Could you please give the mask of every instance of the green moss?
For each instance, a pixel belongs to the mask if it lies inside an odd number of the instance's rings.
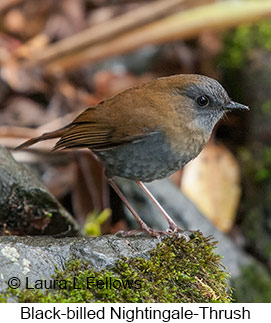
[[[112,212],[111,209],[107,208],[100,213],[95,212],[93,212],[88,215],[87,218],[86,222],[84,226],[84,230],[87,236],[101,236],[102,232],[102,224],[110,217]]]
[[[270,19],[251,24],[242,25],[232,30],[225,35],[224,42],[224,50],[222,54],[219,58],[220,66],[227,68],[240,69],[246,65],[250,58],[251,50],[259,48],[265,49],[270,51],[271,47],[271,20]]]
[[[220,257],[213,253],[216,243],[205,237],[199,232],[195,232],[194,237],[188,242],[181,238],[167,238],[152,251],[149,258],[128,258],[118,261],[112,268],[103,270],[99,272],[93,269],[89,263],[72,260],[67,264],[64,272],[57,269],[53,279],[66,281],[66,288],[42,291],[36,290],[24,290],[15,292],[17,302],[231,302],[231,292],[227,284],[228,274],[221,268]],[[73,285],[74,279],[76,279],[76,285],[80,289],[75,289]],[[91,281],[97,284],[91,284],[87,289],[87,281]]]
[[[5,293],[1,295],[0,293],[0,303],[2,303],[6,302],[8,297],[8,293]]]
[[[271,302],[271,275],[263,267],[258,264],[252,264],[242,268],[242,273],[238,279],[232,280],[231,284],[233,288],[233,299],[237,302]]]

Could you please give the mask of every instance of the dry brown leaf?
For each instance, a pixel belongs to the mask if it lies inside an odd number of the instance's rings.
[[[127,224],[125,220],[122,219],[120,220],[114,224],[112,226],[110,229],[110,233],[113,234],[114,234],[120,231],[127,231],[128,229]]]
[[[34,93],[35,91],[40,92],[45,92],[47,89],[47,85],[41,77],[40,70],[38,69],[30,70],[32,69],[26,69],[22,67],[21,63],[14,58],[10,58],[7,54],[6,56],[6,60],[2,62],[1,71],[1,76],[4,81],[15,91],[22,92],[29,92]],[[1,61],[1,56],[0,59]]]
[[[126,72],[120,73],[115,73],[111,71],[101,70],[95,74],[93,78],[93,82],[94,90],[95,94],[102,98],[105,98],[113,96],[127,89],[136,85],[150,81],[153,79],[153,75],[145,73],[141,76],[135,76],[131,74]]]
[[[85,63],[92,63],[106,58],[112,56],[130,52],[146,45],[153,44],[160,44],[181,39],[187,39],[195,37],[207,30],[221,30],[238,25],[242,23],[255,21],[271,15],[271,1],[232,1],[215,2],[210,4],[198,6],[188,10],[178,10],[173,14],[163,18],[131,30],[119,35],[114,35],[103,42],[90,44],[82,50],[68,54],[68,45],[61,43],[48,48],[32,60],[29,64],[48,63],[46,67],[47,72],[53,74],[58,72],[71,70]],[[55,53],[61,51],[67,53],[66,57],[60,56],[56,57]],[[66,38],[65,43],[70,41]]]
[[[196,159],[184,167],[182,176],[181,189],[213,223],[223,232],[227,232],[232,228],[239,203],[241,191],[240,184],[240,173],[238,164],[231,152],[223,145],[210,142]]]
[[[46,167],[42,177],[43,182],[51,193],[59,200],[61,199],[70,193],[73,188],[73,184],[75,179],[76,171],[76,166],[75,162],[71,162],[64,165],[50,167]],[[45,160],[43,160],[44,164]]]
[[[23,14],[20,10],[16,9],[11,9],[4,17],[4,26],[8,31],[12,33],[16,33],[20,34],[24,28],[27,22]]]
[[[10,99],[9,99],[3,110],[2,108],[0,125],[15,125],[25,127],[38,126],[45,123],[49,121],[46,113],[42,105],[24,96],[15,95]]]
[[[122,15],[116,17],[111,20],[104,22],[100,25],[93,26],[84,30],[80,33],[63,39],[44,50],[34,56],[29,63],[31,64],[38,64],[50,61],[53,59],[58,59],[63,55],[65,55],[79,51],[84,48],[106,39],[110,39],[116,35],[124,32],[136,26],[143,25],[158,18],[176,10],[182,3],[188,0],[159,0],[154,3],[148,3],[133,10],[131,10]],[[52,22],[49,24],[51,29],[54,27]],[[56,27],[59,29],[60,22],[58,22]]]
[[[109,208],[109,200],[108,191],[106,187],[105,182],[104,172],[100,162],[99,162],[94,158],[92,153],[88,151],[81,151],[75,153],[77,161],[77,165],[75,178],[74,189],[72,195],[73,208],[76,215],[76,219],[80,224],[84,224],[87,216],[90,212],[96,212],[100,213],[103,209]]]
[[[1,0],[0,5],[0,13],[1,13],[6,10],[13,6],[17,5],[18,4],[24,0]]]
[[[50,39],[49,38],[46,34],[39,34],[32,38],[28,41],[19,46],[14,53],[16,56],[24,58],[30,58],[35,52],[40,51],[47,45],[48,45]]]

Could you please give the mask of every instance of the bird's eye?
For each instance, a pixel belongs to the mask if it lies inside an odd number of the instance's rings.
[[[205,106],[209,104],[209,100],[207,96],[200,96],[196,99],[196,103],[197,102],[199,106]]]

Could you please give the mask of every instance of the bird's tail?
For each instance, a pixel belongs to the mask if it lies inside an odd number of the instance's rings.
[[[67,127],[59,129],[58,130],[42,134],[42,135],[28,140],[15,148],[15,150],[20,150],[28,147],[41,141],[42,141],[50,139],[59,138],[63,136],[67,130]]]

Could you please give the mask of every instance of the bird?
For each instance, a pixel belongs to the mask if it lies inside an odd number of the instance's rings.
[[[134,216],[139,225],[139,230],[145,231],[152,236],[160,236],[161,231],[150,228],[139,216],[118,187],[114,179],[120,177],[135,181],[152,200],[167,220],[169,226],[165,233],[172,234],[182,231],[167,213],[147,188],[144,183],[167,177],[183,167],[198,155],[208,141],[216,124],[228,111],[243,110],[249,110],[248,106],[232,101],[223,86],[215,79],[199,74],[180,74],[160,78],[132,87],[85,110],[70,123],[62,128],[28,140],[15,149],[24,149],[40,141],[55,138],[60,138],[52,150],[89,148],[102,164],[109,183],[123,201]]]

